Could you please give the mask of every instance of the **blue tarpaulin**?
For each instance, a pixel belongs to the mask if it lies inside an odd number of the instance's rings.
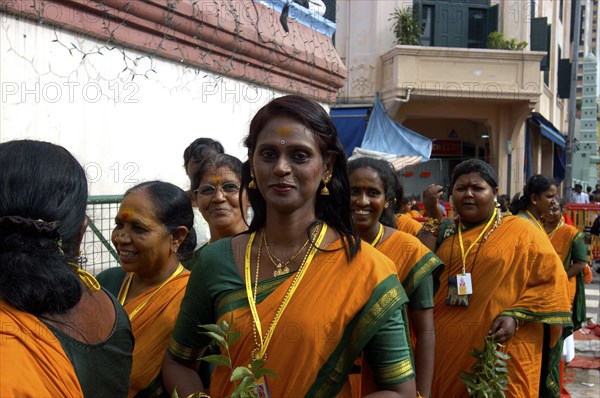
[[[336,128],[340,140],[348,157],[351,155],[354,148],[360,146],[363,140],[367,124],[368,111],[372,108],[360,107],[358,108],[331,108],[330,115],[333,123]]]
[[[359,147],[366,150],[380,152],[397,156],[417,156],[421,157],[421,162],[428,161],[430,157],[432,148],[432,140],[425,137],[399,124],[389,117],[385,111],[378,95],[377,96],[369,120],[362,143]]]

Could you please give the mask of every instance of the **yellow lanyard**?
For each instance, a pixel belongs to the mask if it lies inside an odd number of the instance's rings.
[[[184,270],[183,266],[180,262],[178,266],[171,276],[155,289],[153,293],[135,308],[129,315],[129,319],[132,320],[137,314],[160,289],[177,276]],[[119,292],[118,297],[119,302],[124,305],[133,277],[134,273],[128,273]]]
[[[101,289],[100,285],[96,278],[88,272],[84,270],[76,264],[72,262],[67,263],[74,269],[80,279],[90,291],[95,292]]]
[[[263,337],[261,324],[256,305],[252,291],[251,280],[251,248],[256,232],[251,233],[247,246],[245,256],[245,280],[247,296],[254,324],[256,328],[260,345],[257,359],[264,358],[267,348],[274,333],[274,331],[282,315],[306,272],[324,237],[328,226],[324,224],[315,243],[311,248],[304,263],[300,266],[299,270],[281,304],[280,308],[276,314],[263,340]]]
[[[371,245],[371,246],[375,247],[380,243],[384,233],[384,227],[380,222],[379,226],[379,230],[377,235],[375,239],[370,243]]]
[[[462,274],[466,274],[466,259],[469,253],[476,243],[481,239],[485,232],[496,218],[497,210],[498,209],[494,209],[492,216],[487,223],[477,238],[471,243],[466,252],[464,250],[464,246],[462,238],[462,223],[460,223],[458,230],[459,243],[461,251],[462,263]]]
[[[527,210],[526,209],[526,214],[527,214],[529,218],[537,224],[538,228],[545,232],[545,231],[541,223]]]
[[[564,222],[560,221],[558,225],[554,228],[554,230],[549,233],[548,234],[549,238],[552,239],[554,235],[564,224]]]

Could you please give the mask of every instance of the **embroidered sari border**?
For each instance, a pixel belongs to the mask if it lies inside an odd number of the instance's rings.
[[[419,260],[411,270],[402,283],[407,295],[410,296],[419,285],[428,275],[432,274],[434,270],[442,264],[441,260],[432,252],[428,252]]]
[[[199,361],[202,357],[206,347],[198,348],[192,348],[186,347],[180,344],[171,337],[168,348],[168,352],[174,359],[178,359],[186,362],[190,362]]]
[[[403,382],[413,377],[414,375],[413,365],[411,359],[412,358],[406,358],[400,362],[386,367],[371,368],[374,375],[380,380],[382,385],[391,385],[399,382]]]
[[[535,322],[540,322],[545,323],[551,325],[556,325],[567,326],[571,325],[571,314],[567,312],[561,312],[538,314],[531,312],[521,308],[513,308],[513,309],[502,311],[498,316],[509,316],[519,320]]]
[[[338,345],[324,364],[319,372],[315,381],[307,393],[305,397],[329,397],[336,396],[343,386],[355,360],[368,342],[394,312],[408,301],[406,294],[398,283],[396,275],[390,275],[376,287],[370,299],[361,311],[347,326]]]
[[[223,296],[223,298],[216,304],[216,319],[219,319],[226,314],[237,309],[249,307],[248,303],[247,294],[245,288],[240,288]],[[263,300],[290,277],[296,273],[294,272],[268,280],[259,282],[257,294],[257,303],[259,303]]]

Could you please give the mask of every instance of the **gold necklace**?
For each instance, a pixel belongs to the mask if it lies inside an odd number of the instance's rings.
[[[311,239],[307,239],[300,249],[284,262],[275,256],[271,251],[263,228],[261,231],[261,245],[263,240],[270,260],[276,268],[273,274],[274,278],[275,277],[286,274],[290,272],[289,265],[307,246]],[[314,235],[312,238],[314,239]]]
[[[256,295],[258,283],[258,271],[260,259],[257,252],[257,272],[255,280],[255,291],[251,292],[250,272],[251,248],[255,233],[254,231],[251,235],[246,249],[245,264],[246,290],[253,321],[253,335],[256,347],[251,353],[252,360],[261,359],[266,360],[266,351],[272,337],[275,329],[282,315],[290,301],[319,247],[327,231],[327,226],[321,222],[315,229],[319,230],[318,237],[313,247],[305,254],[304,258],[274,316],[266,333],[263,338],[262,328],[256,307]],[[256,336],[260,334],[260,340]],[[255,300],[250,300],[252,296]]]

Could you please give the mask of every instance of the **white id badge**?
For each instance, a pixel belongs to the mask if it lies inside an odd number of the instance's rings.
[[[467,273],[463,274],[459,274],[456,276],[457,284],[457,289],[458,295],[469,295],[473,293],[472,286],[471,278],[471,274],[470,273]]]

